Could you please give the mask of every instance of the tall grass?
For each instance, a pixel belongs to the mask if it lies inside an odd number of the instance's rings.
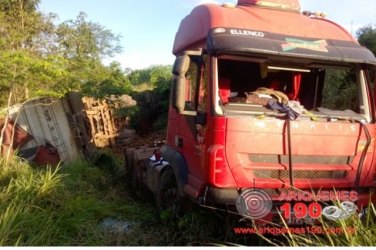
[[[213,210],[206,210],[196,207],[190,212],[179,218],[173,218],[167,214],[160,216],[155,204],[153,195],[149,192],[143,192],[141,196],[133,197],[126,184],[125,178],[120,177],[114,178],[113,174],[123,171],[114,171],[114,162],[110,161],[107,167],[106,161],[88,162],[80,160],[64,167],[52,168],[34,168],[21,159],[14,157],[4,165],[4,159],[0,158],[0,246],[98,246],[117,245],[130,246],[199,245],[248,245],[269,244],[288,246],[376,246],[376,211],[375,206],[371,205],[366,216],[361,219],[357,216],[336,222],[321,221],[324,228],[343,228],[343,234],[312,234],[302,235],[286,234],[279,244],[264,237],[263,243],[256,235],[234,235],[233,228],[239,225],[239,217],[233,217],[226,213]],[[123,232],[115,232],[111,230],[103,230],[103,222],[109,218],[116,221],[129,223],[130,230]],[[352,233],[346,233],[348,228],[356,228]],[[100,164],[96,168],[93,164]]]
[[[127,244],[127,239],[125,235],[117,235],[110,238],[100,229],[100,225],[104,218],[126,219],[130,218],[139,220],[142,215],[136,212],[136,219],[131,210],[147,212],[123,197],[121,192],[113,188],[112,178],[106,172],[83,161],[78,161],[63,168],[34,168],[21,159],[15,157],[5,165],[4,159],[0,158],[0,246],[71,246],[80,245],[91,246],[116,244],[120,242]]]
[[[285,236],[286,239],[289,246],[376,246],[376,210],[374,204],[370,204],[367,209],[367,213],[362,217],[356,214],[347,219],[342,219],[338,221],[328,221],[321,218],[320,222],[323,233],[315,234],[307,234],[303,235],[289,234]]]
[[[278,246],[292,246],[296,247],[307,246],[331,246],[335,247],[342,246],[376,246],[376,209],[375,204],[370,203],[368,207],[359,213],[356,213],[349,218],[336,220],[337,221],[327,220],[322,216],[313,224],[305,224],[301,226],[291,226],[292,229],[297,228],[305,228],[305,234],[297,234],[289,231],[290,228],[285,219],[280,215],[282,223],[278,225],[276,224],[268,225],[271,227],[275,226],[282,230],[283,229],[288,233],[274,237],[264,235],[257,231],[257,227],[254,223],[253,226],[257,235],[271,245]],[[310,227],[310,231],[306,229]]]

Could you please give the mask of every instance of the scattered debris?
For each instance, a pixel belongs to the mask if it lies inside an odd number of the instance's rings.
[[[134,227],[136,224],[135,222],[131,222],[118,220],[110,218],[107,218],[103,220],[99,226],[100,229],[103,233],[108,234],[127,234],[132,232]]]

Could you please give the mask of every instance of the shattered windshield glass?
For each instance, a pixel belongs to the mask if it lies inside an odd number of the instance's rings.
[[[367,92],[366,79],[362,70],[356,67],[332,67],[315,65],[314,67],[296,65],[292,66],[274,63],[265,63],[226,59],[219,59],[218,64],[218,104],[225,114],[248,114],[277,116],[282,117],[286,116],[292,120],[296,119],[301,116],[315,116],[319,119],[337,119],[369,121],[370,117],[369,104]]]

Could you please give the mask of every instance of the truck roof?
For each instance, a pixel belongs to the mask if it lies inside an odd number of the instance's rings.
[[[376,59],[370,51],[360,46],[356,40],[343,28],[337,24],[324,18],[304,15],[298,11],[286,11],[252,5],[239,5],[230,7],[225,5],[211,4],[203,4],[193,9],[191,13],[182,20],[174,41],[173,54],[178,54],[197,45],[201,45],[208,50],[222,51],[231,50],[278,54],[286,54],[298,56],[316,56],[321,59],[367,63],[376,64]]]

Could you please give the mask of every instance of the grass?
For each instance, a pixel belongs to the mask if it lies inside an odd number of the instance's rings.
[[[176,220],[172,220],[168,217],[161,218],[156,207],[153,195],[148,191],[141,192],[141,196],[135,196],[126,184],[121,168],[115,169],[115,162],[118,167],[120,163],[109,159],[107,152],[105,156],[96,155],[90,163],[83,160],[77,161],[69,165],[53,169],[49,168],[33,167],[21,159],[15,157],[5,165],[4,159],[0,158],[0,227],[0,246],[7,246],[141,246],[190,245],[199,245],[219,242],[224,243],[220,239],[226,234],[226,230],[223,226],[223,217],[197,209]],[[130,230],[122,233],[111,229],[104,229],[104,222],[108,219],[129,225]]]
[[[100,227],[101,222],[107,218],[113,218],[117,220],[142,220],[142,214],[132,211],[148,211],[139,207],[130,200],[126,200],[121,190],[116,189],[112,176],[105,171],[97,167],[92,167],[88,162],[78,161],[63,168],[33,168],[21,159],[13,158],[8,164],[4,164],[4,160],[0,158],[0,197],[1,201],[0,208],[0,246],[71,246],[82,245],[87,246],[110,245],[120,241],[118,239],[108,238],[105,232]],[[123,235],[116,235],[124,238],[123,242],[127,240]]]
[[[374,204],[370,204],[368,208],[365,216],[361,217],[357,214],[347,219],[343,219],[338,221],[328,221],[321,218],[320,221],[321,227],[326,233],[315,234],[299,235],[289,234],[291,235],[286,235],[286,239],[289,246],[376,246],[376,210]]]
[[[301,226],[297,226],[297,228],[305,228],[305,234],[286,233],[275,237],[268,237],[259,233],[257,235],[271,245],[278,246],[292,246],[296,247],[307,246],[331,246],[335,247],[342,246],[376,246],[376,209],[374,204],[370,203],[368,207],[360,213],[356,213],[349,218],[334,221],[326,219],[323,216],[319,217],[317,223],[312,225],[306,224]],[[282,225],[276,225],[277,227],[286,231],[290,228],[281,214]],[[253,224],[253,228],[256,230],[257,226]],[[339,201],[334,204],[340,204]],[[311,228],[309,232],[307,228]],[[292,226],[293,229],[296,226]]]
[[[149,191],[138,192],[136,196],[127,185],[123,169],[119,167],[122,163],[113,159],[106,151],[105,156],[97,154],[90,163],[82,160],[77,161],[69,165],[53,169],[49,168],[33,167],[21,159],[15,157],[5,165],[4,159],[0,158],[0,240],[0,246],[139,246],[194,245],[262,245],[266,244],[300,246],[376,246],[376,211],[374,206],[370,207],[366,217],[362,219],[355,217],[335,223],[323,221],[324,227],[356,228],[353,234],[330,234],[286,235],[278,244],[264,236],[250,235],[235,235],[233,231],[234,227],[249,225],[238,218],[217,210],[197,207],[179,218],[173,218],[170,213],[159,214],[155,204],[153,195]],[[105,226],[107,221],[114,221],[122,225],[126,225],[127,230],[120,231],[113,225]]]
[[[149,191],[138,192],[137,196],[131,191],[126,182],[121,168],[116,169],[114,165],[122,164],[117,161],[109,160],[107,152],[105,156],[96,155],[90,163],[82,160],[77,161],[69,165],[57,169],[33,167],[21,159],[14,158],[5,165],[0,157],[0,197],[2,201],[0,205],[0,246],[143,246],[194,245],[226,244],[225,241],[232,241],[229,227],[223,224],[230,225],[234,221],[225,213],[218,213],[197,208],[180,218],[173,218],[167,214],[161,217],[156,207],[153,196]],[[103,222],[108,219],[129,224],[130,230],[123,233],[112,230],[104,230]]]

